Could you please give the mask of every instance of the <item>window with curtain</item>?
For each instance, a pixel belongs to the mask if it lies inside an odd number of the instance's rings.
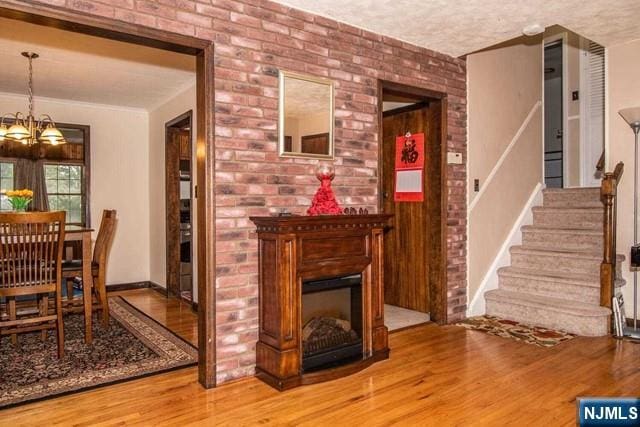
[[[44,165],[48,201],[50,210],[65,210],[67,213],[67,223],[71,224],[82,225],[85,223],[84,215],[85,209],[85,200],[83,188],[83,179],[84,173],[82,165],[62,164],[52,164],[48,163]]]
[[[83,125],[57,123],[58,127],[63,133],[68,143],[56,146],[41,144],[26,146],[14,141],[5,140],[0,142],[0,189],[28,188],[34,190],[34,198],[29,208],[37,211],[56,210],[63,210],[67,212],[67,223],[84,226],[91,225],[89,209],[90,199],[89,186],[90,168],[90,127]],[[0,210],[12,210],[6,197],[0,197]]]
[[[0,188],[3,192],[7,190],[14,190],[14,162],[0,162]],[[13,210],[5,194],[0,194],[0,211],[10,211]]]

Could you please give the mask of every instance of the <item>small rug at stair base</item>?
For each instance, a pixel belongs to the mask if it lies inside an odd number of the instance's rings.
[[[15,347],[8,336],[3,336],[0,342],[0,409],[105,385],[195,365],[197,361],[197,349],[135,308],[119,296],[109,300],[111,318],[109,328],[104,328],[99,321],[93,321],[93,342],[90,346],[84,343],[83,314],[65,315],[65,358],[57,359],[55,332],[50,330],[46,341],[42,342],[39,332],[19,334],[19,343]]]
[[[469,318],[457,324],[468,329],[481,331],[493,335],[512,339],[541,347],[551,347],[568,340],[573,339],[576,335],[562,331],[527,325],[514,321],[502,319],[492,316],[485,315]]]

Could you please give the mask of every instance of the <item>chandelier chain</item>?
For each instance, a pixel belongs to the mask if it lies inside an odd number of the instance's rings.
[[[40,142],[53,145],[65,144],[67,142],[64,137],[61,131],[56,127],[55,123],[50,116],[46,114],[42,114],[38,120],[34,117],[34,89],[33,66],[33,60],[39,57],[38,53],[26,51],[20,54],[28,60],[28,115],[25,116],[21,111],[7,116],[13,116],[15,122],[8,127],[4,122],[5,117],[0,118],[0,141],[8,140],[22,143],[24,145],[32,145]]]

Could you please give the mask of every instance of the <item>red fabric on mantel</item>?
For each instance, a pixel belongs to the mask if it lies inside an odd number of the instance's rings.
[[[314,196],[311,207],[307,210],[307,214],[311,216],[322,215],[337,215],[342,214],[342,209],[337,202],[331,186],[331,182],[333,178],[333,174],[324,174],[317,177],[321,180],[321,185]]]

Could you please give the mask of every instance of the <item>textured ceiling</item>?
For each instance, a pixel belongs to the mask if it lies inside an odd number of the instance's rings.
[[[385,35],[457,57],[521,36],[523,27],[537,22],[545,27],[557,24],[569,29],[606,47],[640,38],[640,0],[348,0],[275,0],[289,6],[335,19],[374,32]]]
[[[2,62],[0,69],[0,92],[22,94],[27,93],[27,60],[21,56],[21,51],[34,51],[41,56],[34,61],[34,78],[36,105],[38,96],[61,99],[145,109],[152,109],[195,83],[195,59],[190,56],[73,33],[0,18],[0,55]]]

